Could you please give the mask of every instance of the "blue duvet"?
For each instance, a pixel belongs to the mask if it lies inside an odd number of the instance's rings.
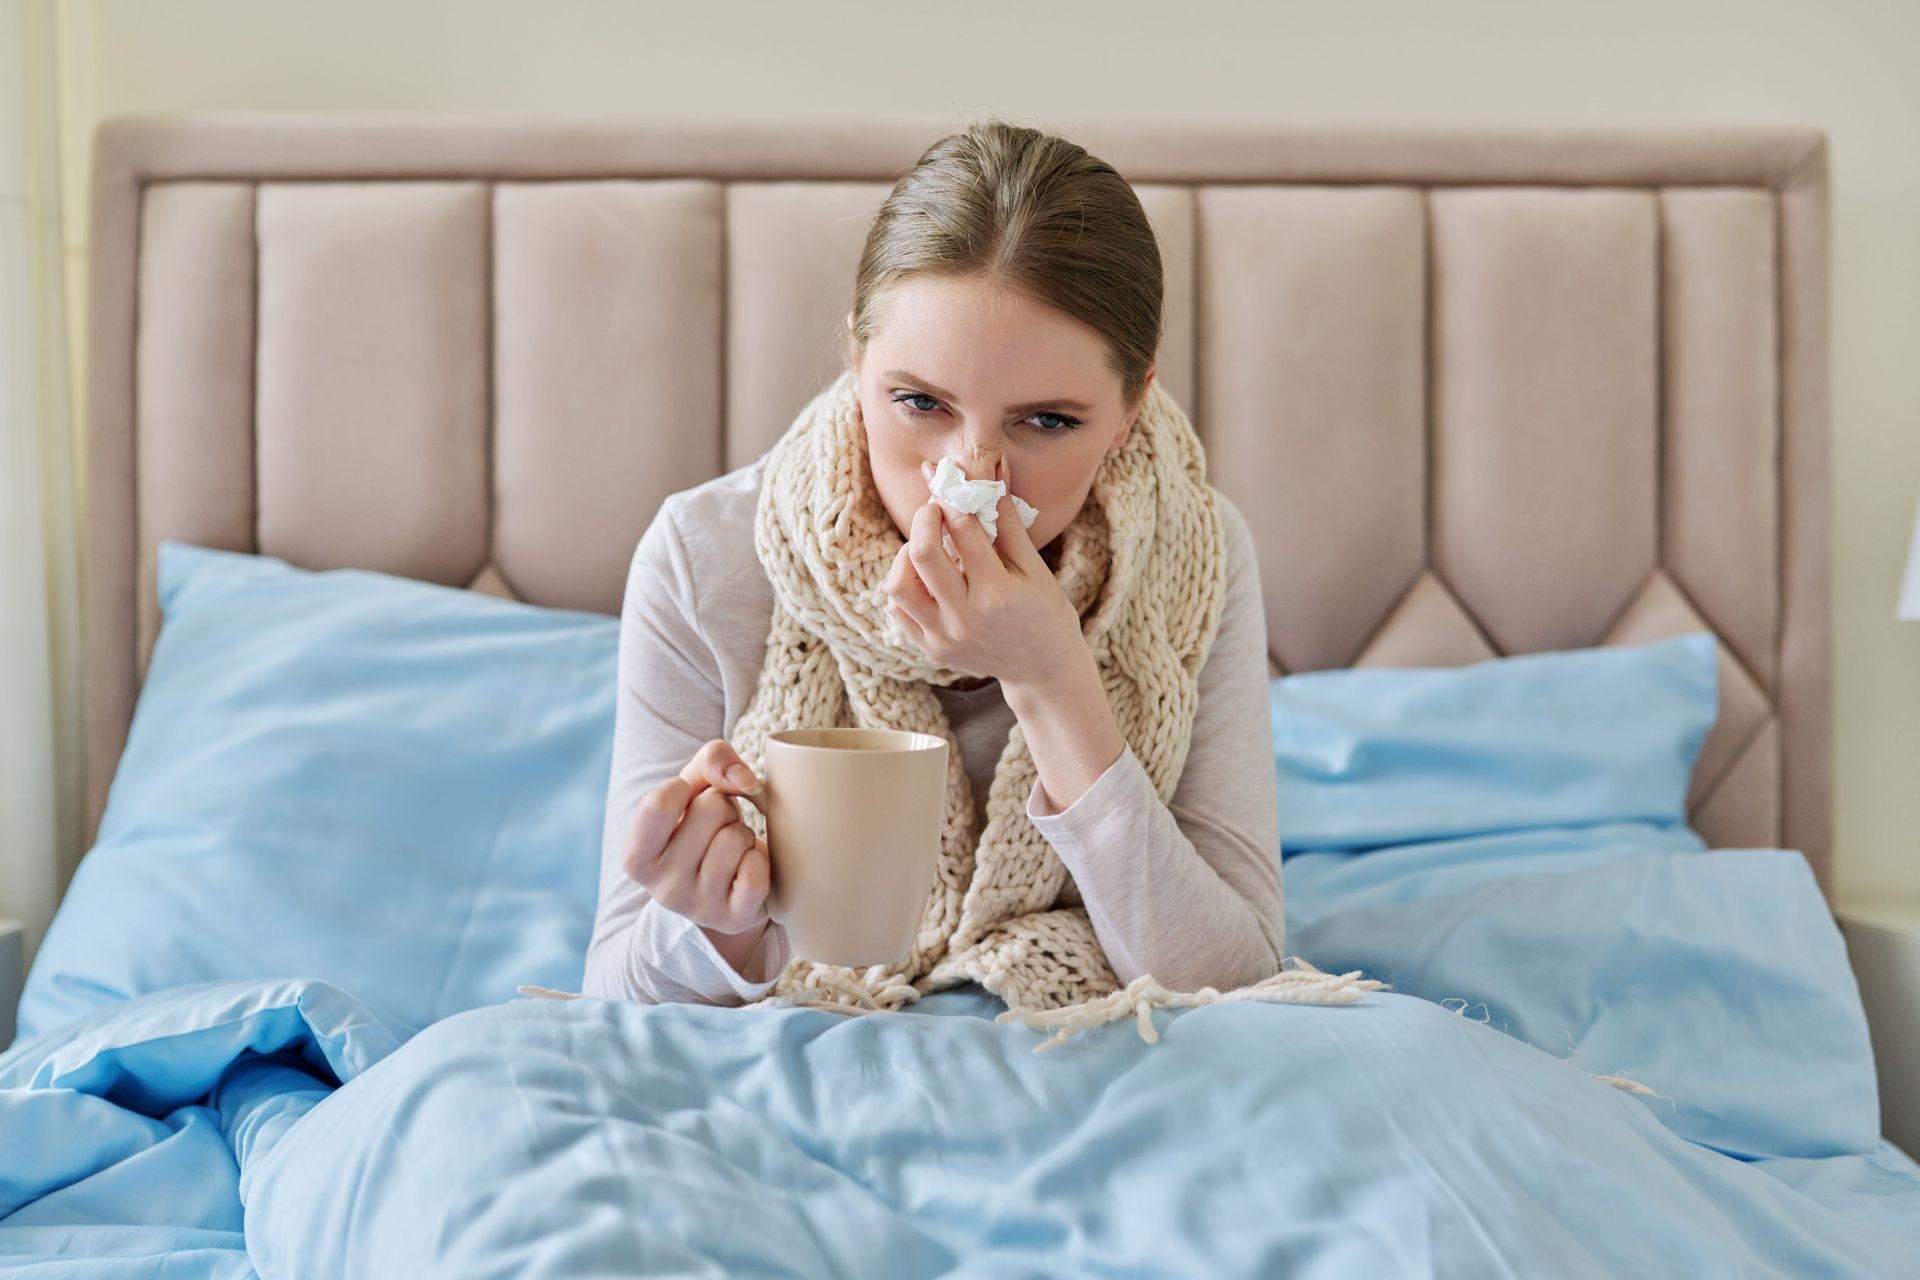
[[[1158,1047],[1118,1023],[1036,1056],[1040,1033],[990,1020],[998,1005],[975,988],[940,994],[897,1016],[503,1000],[413,1029],[372,1012],[378,1002],[321,981],[224,981],[141,995],[20,1044],[0,1060],[0,1264],[64,1260],[70,1276],[1426,1276],[1901,1276],[1920,1260],[1920,1167],[1880,1138],[1864,1023],[1839,937],[1802,859],[1780,851],[1705,852],[1684,828],[1625,823],[1296,855],[1287,862],[1291,950],[1326,968],[1361,967],[1394,985],[1347,1007],[1236,1005],[1157,1014]],[[1630,1076],[1652,1092],[1630,1093],[1599,1076]]]
[[[1803,858],[1780,850],[1707,851],[1683,822],[1689,772],[1716,711],[1712,638],[1499,660],[1453,671],[1310,672],[1272,685],[1290,953],[1392,984],[1350,1006],[1219,1005],[1159,1015],[1155,1047],[1121,1022],[1036,1056],[1042,1033],[991,1019],[998,1005],[976,988],[938,994],[895,1016],[512,1000],[516,982],[576,987],[592,916],[609,742],[617,623],[359,571],[307,572],[270,558],[162,544],[163,625],[100,831],[39,953],[20,1008],[27,1038],[0,1056],[0,1265],[58,1277],[810,1276],[1833,1277],[1920,1275],[1920,1167],[1881,1139],[1867,1029],[1839,934]]]

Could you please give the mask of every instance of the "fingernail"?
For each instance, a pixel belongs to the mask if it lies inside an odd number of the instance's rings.
[[[744,764],[736,764],[728,769],[727,776],[734,786],[743,791],[752,791],[757,787],[758,783],[751,771]]]

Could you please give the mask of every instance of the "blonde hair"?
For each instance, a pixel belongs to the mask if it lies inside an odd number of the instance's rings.
[[[913,274],[932,273],[978,277],[1062,311],[1093,328],[1107,341],[1110,368],[1121,378],[1123,404],[1134,405],[1156,356],[1162,327],[1163,267],[1156,239],[1135,192],[1114,168],[1065,138],[998,120],[986,120],[934,142],[896,183],[872,222],[857,270],[851,341],[863,353],[874,331],[879,298],[888,287]]]

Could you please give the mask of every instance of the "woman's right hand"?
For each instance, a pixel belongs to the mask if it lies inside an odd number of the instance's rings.
[[[767,901],[772,873],[767,846],[746,823],[733,797],[739,795],[763,809],[761,784],[725,739],[708,741],[676,776],[659,784],[639,801],[622,860],[626,874],[646,888],[657,903],[705,929],[723,955],[739,970],[758,942],[768,921]]]

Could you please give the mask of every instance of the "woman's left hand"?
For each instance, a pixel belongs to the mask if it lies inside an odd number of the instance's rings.
[[[998,677],[1003,687],[1038,687],[1088,652],[1077,613],[1022,524],[1010,496],[1002,495],[998,505],[996,538],[990,539],[975,516],[950,511],[932,495],[913,517],[910,534],[893,563],[887,579],[888,611],[902,630],[933,662],[977,675]],[[962,562],[957,566],[941,542],[945,530]]]

